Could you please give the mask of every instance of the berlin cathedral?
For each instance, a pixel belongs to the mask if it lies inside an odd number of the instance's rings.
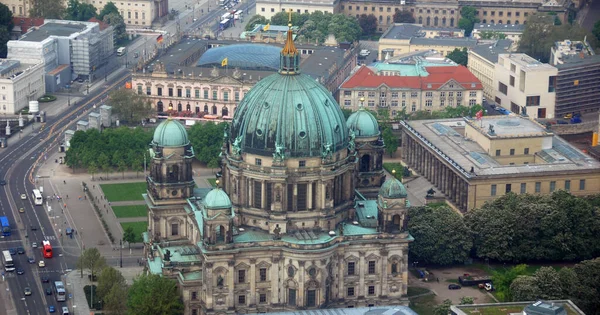
[[[258,82],[238,105],[234,118],[224,135],[220,176],[215,189],[197,188],[192,175],[193,150],[184,126],[175,119],[166,119],[156,129],[150,147],[151,164],[147,181],[148,231],[143,234],[149,272],[176,279],[180,288],[187,315],[214,314],[244,314],[329,308],[408,304],[407,294],[408,246],[412,239],[406,228],[408,201],[405,186],[395,178],[385,179],[382,164],[384,146],[376,119],[365,109],[358,110],[346,120],[335,99],[320,83],[301,73],[299,55],[288,30],[286,45],[281,51],[279,72]]]

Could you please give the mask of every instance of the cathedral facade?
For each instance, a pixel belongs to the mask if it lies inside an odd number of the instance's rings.
[[[328,91],[316,81],[300,73],[298,52],[293,44],[291,30],[282,51],[280,71],[258,82],[241,101],[230,126],[225,132],[222,150],[222,166],[217,189],[197,189],[192,179],[191,160],[195,156],[183,126],[175,120],[166,120],[157,127],[151,146],[151,172],[147,179],[149,191],[144,196],[149,209],[148,215],[149,227],[144,236],[150,272],[177,279],[182,292],[186,314],[245,314],[287,310],[407,304],[408,244],[413,240],[406,230],[407,194],[401,182],[395,179],[385,180],[382,168],[383,145],[376,120],[368,111],[361,109],[345,120],[339,106]]]

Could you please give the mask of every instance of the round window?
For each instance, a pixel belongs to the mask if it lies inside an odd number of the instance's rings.
[[[264,102],[264,106],[265,108],[269,108],[269,106],[270,106],[268,102]]]
[[[303,105],[300,103],[299,102],[296,106],[298,110],[302,110],[303,109]]]
[[[257,128],[256,133],[258,136],[262,136],[263,134],[263,133],[261,129],[258,129]]]
[[[299,131],[299,137],[301,138],[305,138],[306,136],[306,132],[305,131],[301,131],[300,133]]]
[[[178,190],[172,190],[171,192],[172,196],[176,196],[178,192],[176,191]]]
[[[336,125],[334,129],[336,131],[334,132],[339,132],[340,130],[340,129],[339,125]]]
[[[314,268],[310,268],[308,272],[311,277],[314,277],[316,274],[316,269]]]

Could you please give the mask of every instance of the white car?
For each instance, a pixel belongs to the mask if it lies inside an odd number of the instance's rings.
[[[42,259],[40,262],[39,260],[38,267],[41,268],[45,267],[45,263]]]
[[[359,55],[365,57],[369,55],[370,55],[370,51],[366,49],[364,49],[360,51]]]
[[[32,242],[32,248],[37,248],[38,247],[37,242]]]
[[[27,198],[26,194],[21,194],[21,196],[20,196],[22,200],[26,200]]]

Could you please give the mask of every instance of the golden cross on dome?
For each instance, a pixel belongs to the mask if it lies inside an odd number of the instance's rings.
[[[289,9],[288,14],[288,22],[290,25],[291,27],[292,17],[293,9]]]

